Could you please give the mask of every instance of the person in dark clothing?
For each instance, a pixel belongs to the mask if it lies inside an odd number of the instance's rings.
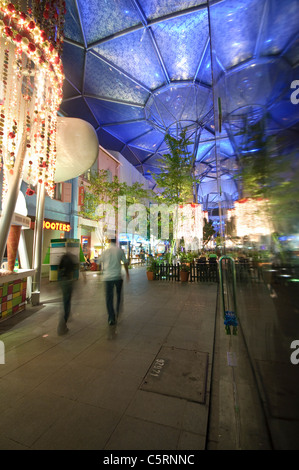
[[[67,322],[70,316],[71,304],[71,300],[73,291],[74,279],[74,270],[78,269],[79,263],[78,259],[74,255],[70,253],[65,253],[61,258],[58,270],[58,278],[60,281],[60,286],[62,291],[63,303],[63,315],[60,319],[57,331],[58,335],[62,335],[68,333]]]
[[[85,270],[86,270],[91,268],[91,263],[90,259],[88,255],[86,255],[84,256],[85,260]]]

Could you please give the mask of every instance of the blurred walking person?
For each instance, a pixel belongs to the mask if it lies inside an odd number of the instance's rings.
[[[75,276],[74,277],[75,272],[79,267],[79,262],[78,258],[74,255],[70,253],[65,253],[62,257],[58,269],[58,278],[60,281],[60,286],[62,291],[63,305],[63,314],[60,319],[57,330],[57,335],[63,335],[68,332],[67,321],[69,320],[71,308],[71,300],[73,291]]]
[[[122,297],[123,280],[121,271],[123,262],[126,273],[127,280],[129,280],[128,262],[126,258],[123,250],[116,245],[116,239],[111,239],[109,248],[103,252],[99,258],[99,262],[103,264],[103,279],[105,283],[106,309],[107,307],[108,321],[108,325],[115,325],[120,312]],[[114,307],[114,287],[116,290],[116,311]]]

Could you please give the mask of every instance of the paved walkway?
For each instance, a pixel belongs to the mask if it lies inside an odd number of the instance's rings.
[[[34,307],[28,305],[25,312],[0,323],[1,339],[5,346],[5,364],[0,366],[0,449],[29,449],[168,450],[199,450],[207,448],[207,439],[217,296],[217,283],[147,282],[145,268],[131,269],[131,281],[124,284],[124,309],[116,328],[108,326],[104,300],[103,285],[100,274],[89,273],[77,282],[73,300],[72,316],[67,335],[57,336],[57,326],[62,307],[59,286],[44,279],[41,291],[41,305]]]

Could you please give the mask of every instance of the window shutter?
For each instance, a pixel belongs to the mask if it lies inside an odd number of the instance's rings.
[[[62,183],[62,194],[61,201],[64,202],[71,203],[72,191],[72,184],[70,183]]]

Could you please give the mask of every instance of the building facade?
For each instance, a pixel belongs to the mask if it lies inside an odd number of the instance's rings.
[[[136,182],[141,183],[145,189],[149,189],[149,183],[119,152],[109,152],[100,146],[97,160],[89,170],[84,174],[71,180],[56,184],[54,198],[52,199],[46,195],[45,200],[44,221],[43,225],[42,272],[42,276],[48,276],[49,272],[49,264],[45,263],[44,264],[50,245],[52,239],[66,238],[79,239],[83,253],[88,255],[91,259],[96,257],[99,252],[104,248],[103,243],[98,233],[97,224],[94,220],[85,219],[80,216],[80,209],[84,199],[84,195],[88,188],[91,172],[101,170],[106,170],[111,181],[116,175],[121,182],[125,182],[130,185]],[[30,268],[32,263],[37,194],[33,191],[27,191],[28,185],[23,182],[21,186],[21,191],[25,198],[27,210],[27,215],[31,220],[30,228],[24,231],[24,235],[28,261],[26,268]]]

